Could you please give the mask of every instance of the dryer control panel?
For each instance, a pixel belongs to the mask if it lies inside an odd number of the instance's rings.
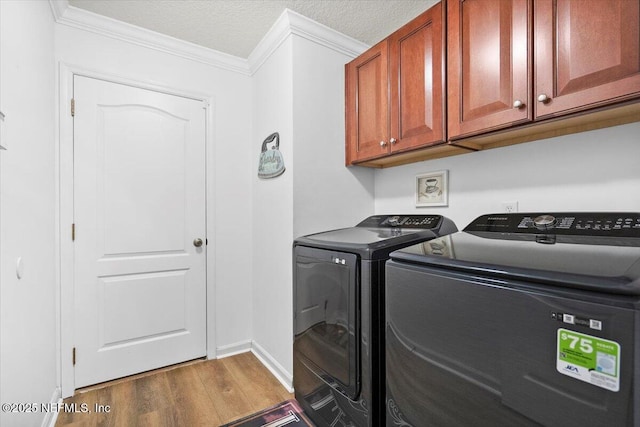
[[[438,228],[442,220],[442,216],[438,215],[376,215],[367,218],[357,225],[357,227],[380,228],[402,228],[425,229],[433,229]]]
[[[593,213],[581,212],[579,213],[528,213],[506,214],[500,213],[480,216],[466,227],[463,231],[472,232],[501,233],[550,234],[562,235],[627,237],[640,238],[640,213]]]

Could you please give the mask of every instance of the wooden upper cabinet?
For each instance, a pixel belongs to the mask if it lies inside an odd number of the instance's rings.
[[[439,3],[410,22],[393,34],[364,53],[346,66],[346,161],[347,165],[444,142],[445,138],[444,87],[444,61],[445,45],[443,6]]]
[[[390,60],[389,75],[391,99],[390,106],[390,125],[391,153],[398,152],[428,145],[438,144],[445,141],[445,86],[444,71],[445,35],[443,31],[444,25],[444,8],[440,2],[389,37]]]
[[[532,16],[529,0],[449,0],[448,5],[448,65],[448,134],[451,139],[502,128],[518,123],[530,121],[533,116],[531,105],[531,25]]]
[[[389,115],[388,108],[389,95],[388,90],[388,42],[384,40],[371,48],[353,61],[347,64],[345,68],[346,82],[346,110],[346,165],[352,164],[354,161],[377,157],[388,153],[388,119]]]
[[[639,96],[640,92],[640,0],[609,0],[605,1],[573,0],[536,0],[534,4],[535,10],[535,62],[536,78],[534,94],[536,98],[535,114],[537,118],[582,110]],[[546,102],[536,100],[542,95]]]
[[[448,0],[448,137],[454,140],[516,125],[579,112],[640,97],[640,0]]]
[[[640,0],[448,0],[435,5],[346,66],[346,164],[386,166],[506,145],[639,120],[640,102]]]

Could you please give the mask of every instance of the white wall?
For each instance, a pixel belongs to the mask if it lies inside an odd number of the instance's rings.
[[[0,280],[0,402],[5,403],[47,403],[57,399],[56,302],[55,223],[55,157],[54,146],[55,124],[55,72],[53,52],[53,16],[48,2],[4,1],[0,2],[0,108],[6,115],[3,132],[9,150],[0,152],[0,249],[1,257]],[[44,414],[38,409],[35,413],[0,413],[0,426],[38,426],[51,414]],[[16,262],[21,256],[24,268],[22,279],[17,279]]]
[[[209,306],[208,329],[215,332],[215,344],[219,354],[243,348],[247,349],[251,339],[251,308],[250,304],[252,268],[249,260],[251,249],[251,176],[249,156],[256,154],[251,144],[251,112],[250,108],[251,80],[248,75],[233,72],[105,36],[58,24],[55,28],[55,52],[57,61],[79,67],[183,92],[206,95],[213,100],[213,128],[208,131],[212,137],[207,146],[209,163],[207,172],[209,229],[208,294]],[[211,357],[216,349],[209,349]]]
[[[292,327],[291,284],[291,245],[293,237],[293,178],[297,166],[293,163],[294,151],[292,114],[293,101],[292,76],[292,41],[289,36],[272,54],[253,76],[253,97],[252,101],[253,121],[252,155],[253,245],[253,291],[252,302],[253,324],[253,338],[259,352],[272,358],[269,362],[280,374],[282,381],[291,382],[290,376],[292,363],[291,348]],[[256,176],[262,140],[273,132],[280,132],[280,150],[283,156],[286,169],[283,175],[273,179],[261,180]]]
[[[406,212],[436,213],[451,217],[460,229],[481,214],[502,211],[501,201],[519,201],[519,212],[586,211],[640,211],[640,169],[637,164],[640,157],[640,122],[624,125],[479,152],[428,161],[376,171],[376,213]],[[442,208],[414,208],[415,175],[443,169],[449,169],[449,206]]]
[[[292,384],[292,362],[293,323],[292,243],[294,238],[305,234],[354,225],[364,217],[373,214],[373,170],[344,167],[344,65],[352,57],[320,42],[300,36],[295,31],[288,35],[255,73],[253,79],[254,154],[253,175],[254,224],[253,231],[253,331],[254,347],[264,358],[284,383]],[[274,179],[262,180],[257,178],[258,157],[263,139],[274,131],[280,132],[280,148],[287,168],[284,174]],[[297,14],[289,18],[302,19]],[[304,25],[319,25],[308,21]],[[288,19],[286,11],[281,20]]]
[[[293,233],[294,237],[332,229],[353,226],[374,212],[374,170],[356,167],[345,168],[344,64],[353,59],[349,56],[300,37],[294,37],[293,62],[294,107],[293,114],[296,171],[294,181],[294,204]]]

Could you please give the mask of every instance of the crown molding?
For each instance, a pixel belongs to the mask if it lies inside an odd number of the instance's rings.
[[[250,73],[254,74],[284,41],[289,36],[293,34],[354,58],[369,48],[370,46],[315,21],[289,9],[285,9],[278,19],[258,44],[249,56],[248,60]]]
[[[333,50],[354,58],[358,56],[369,48],[370,46],[311,19],[291,10],[287,9],[283,12],[287,14],[292,33],[299,36],[322,45]]]
[[[253,75],[286,39],[293,34],[301,37],[353,58],[365,51],[369,46],[312,20],[289,9],[284,11],[249,56],[245,59],[194,44],[71,6],[67,0],[49,0],[53,15],[57,23],[159,51],[245,75]]]
[[[57,23],[148,48],[234,72],[246,75],[250,74],[247,60],[165,35],[68,5],[68,0],[49,0],[51,5],[54,17]]]
[[[65,10],[69,7],[68,0],[49,0],[49,2],[55,21],[58,22],[60,18],[61,19],[64,14]]]

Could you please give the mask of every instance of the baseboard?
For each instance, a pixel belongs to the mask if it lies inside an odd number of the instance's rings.
[[[292,374],[290,373],[279,363],[261,346],[256,342],[252,340],[251,351],[261,362],[281,383],[290,393],[294,392],[292,381]]]
[[[59,412],[57,411],[50,411],[46,412],[42,422],[41,427],[55,427],[55,426]],[[61,404],[62,402],[61,389],[57,387],[54,391],[50,400],[49,405],[50,408]]]
[[[247,340],[231,344],[222,346],[216,348],[216,358],[223,358],[250,351],[252,346],[252,340]]]
[[[216,358],[219,359],[251,351],[258,359],[278,380],[290,393],[293,393],[293,384],[292,374],[287,371],[284,367],[261,346],[256,342],[251,340],[247,340],[223,346],[217,347],[216,352]]]

